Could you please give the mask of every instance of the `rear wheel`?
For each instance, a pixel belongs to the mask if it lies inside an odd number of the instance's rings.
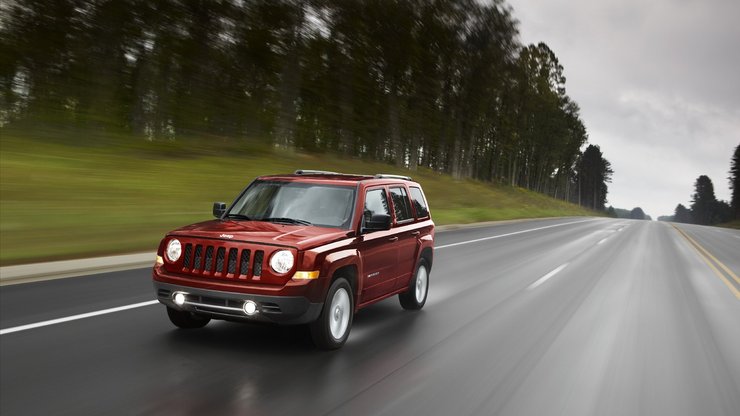
[[[407,310],[420,310],[424,305],[427,298],[429,283],[429,270],[425,259],[420,259],[416,272],[409,284],[409,288],[407,292],[399,294],[399,300],[402,307]]]
[[[348,281],[343,278],[338,278],[331,285],[326,298],[323,309],[318,319],[310,324],[311,335],[314,342],[317,347],[328,350],[340,348],[346,341],[349,335],[353,319],[354,307],[351,287]]]
[[[183,311],[168,307],[167,308],[168,317],[173,324],[179,328],[186,329],[191,329],[202,328],[210,322],[210,318],[204,317],[187,311]]]

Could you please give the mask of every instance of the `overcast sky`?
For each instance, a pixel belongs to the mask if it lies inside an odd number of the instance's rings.
[[[567,93],[581,106],[581,115],[589,133],[589,143],[598,144],[614,170],[613,182],[609,184],[608,205],[629,209],[639,206],[652,217],[672,214],[678,203],[689,205],[695,179],[703,173],[712,179],[717,198],[729,201],[730,193],[727,178],[733,151],[740,141],[740,0],[508,0],[520,25],[521,41],[526,44],[544,41],[555,53],[564,67]]]

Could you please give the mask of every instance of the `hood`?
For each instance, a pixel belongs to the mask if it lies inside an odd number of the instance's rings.
[[[300,250],[305,250],[345,238],[350,231],[324,227],[282,224],[260,221],[211,220],[190,225],[173,230],[168,234],[175,235],[219,239],[229,241],[238,241],[294,247]]]

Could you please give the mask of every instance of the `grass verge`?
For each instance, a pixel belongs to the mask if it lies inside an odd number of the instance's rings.
[[[740,229],[740,220],[735,220],[725,223],[719,224],[716,226],[727,228],[736,229]]]
[[[574,205],[519,188],[493,185],[471,180],[456,181],[449,176],[422,169],[413,173],[384,164],[331,156],[278,151],[248,142],[188,141],[178,143],[149,143],[134,137],[115,137],[98,140],[40,139],[5,131],[0,138],[0,264],[6,265],[152,250],[166,231],[179,226],[209,219],[212,201],[231,201],[255,176],[291,172],[298,168],[360,173],[389,173],[410,174],[422,184],[429,200],[436,224],[467,223],[492,220],[597,214]]]

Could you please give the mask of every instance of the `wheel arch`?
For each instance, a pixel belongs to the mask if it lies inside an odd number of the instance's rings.
[[[433,263],[433,248],[431,247],[424,247],[421,251],[419,258],[425,260],[429,269],[428,271],[431,271]]]
[[[362,261],[357,250],[344,250],[327,255],[324,261],[324,265],[322,275],[328,278],[327,290],[336,279],[340,277],[346,278],[349,282],[353,292],[354,308],[356,309],[359,302],[359,295],[362,290],[362,279],[359,278],[362,267]]]

